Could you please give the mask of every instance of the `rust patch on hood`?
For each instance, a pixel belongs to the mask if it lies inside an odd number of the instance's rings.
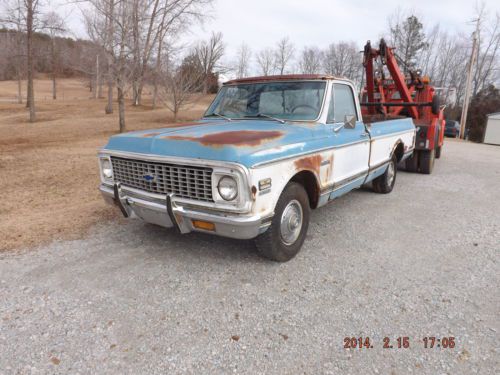
[[[297,160],[294,162],[296,170],[309,170],[314,171],[319,175],[320,168],[321,166],[321,162],[322,160],[321,155],[311,155],[313,156],[308,156]]]
[[[268,141],[281,137],[283,133],[279,131],[251,131],[243,130],[241,131],[231,131],[209,134],[200,137],[182,136],[172,135],[163,137],[161,138],[176,140],[183,140],[187,141],[198,142],[206,146],[217,147],[221,147],[226,145],[239,146],[256,146]]]
[[[161,134],[160,132],[154,132],[152,133],[148,133],[141,135],[141,137],[146,138],[154,137]]]

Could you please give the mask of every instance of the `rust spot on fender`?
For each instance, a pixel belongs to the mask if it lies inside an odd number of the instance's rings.
[[[327,166],[325,177],[324,181],[322,182],[323,186],[327,185],[329,181],[332,174],[333,168],[334,155],[332,152],[329,158],[328,157],[329,163]]]
[[[252,199],[255,200],[256,198],[257,190],[258,189],[254,186],[251,187]]]
[[[309,170],[314,171],[319,175],[320,168],[321,166],[321,162],[322,160],[321,155],[313,155],[311,156],[305,157],[297,160],[294,162],[296,170]]]
[[[181,140],[196,142],[198,142],[206,146],[217,147],[221,147],[226,145],[241,146],[256,146],[268,141],[281,137],[283,133],[279,131],[250,131],[245,130],[241,131],[231,131],[209,134],[199,137],[181,136],[173,135],[162,137],[166,139]]]

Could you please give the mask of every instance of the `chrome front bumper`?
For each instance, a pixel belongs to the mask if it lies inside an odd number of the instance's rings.
[[[147,222],[169,228],[175,227],[182,233],[188,233],[194,231],[214,234],[226,237],[241,239],[251,239],[264,232],[270,226],[272,217],[263,218],[258,215],[233,214],[217,212],[209,212],[180,205],[176,202],[175,196],[171,195],[165,197],[151,194],[116,184],[114,186],[101,184],[99,189],[106,202],[118,206],[125,217],[139,218]],[[215,224],[215,230],[205,230],[194,227],[193,220],[199,220]]]

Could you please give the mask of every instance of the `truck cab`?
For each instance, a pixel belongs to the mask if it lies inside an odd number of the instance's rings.
[[[200,121],[168,124],[158,129],[115,135],[100,152],[101,190],[106,200],[117,205],[126,217],[136,217],[166,227],[173,227],[182,233],[196,231],[242,239],[254,239],[261,254],[275,261],[286,261],[298,254],[306,235],[311,211],[354,189],[370,182],[377,193],[390,193],[396,181],[397,164],[411,155],[415,146],[415,127],[409,118],[380,121],[374,118],[364,123],[353,83],[345,79],[324,75],[286,75],[246,78],[226,82]]]

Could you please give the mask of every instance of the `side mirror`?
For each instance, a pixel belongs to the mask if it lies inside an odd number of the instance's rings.
[[[356,116],[352,115],[345,115],[344,120],[344,127],[347,129],[354,129],[356,125]]]

